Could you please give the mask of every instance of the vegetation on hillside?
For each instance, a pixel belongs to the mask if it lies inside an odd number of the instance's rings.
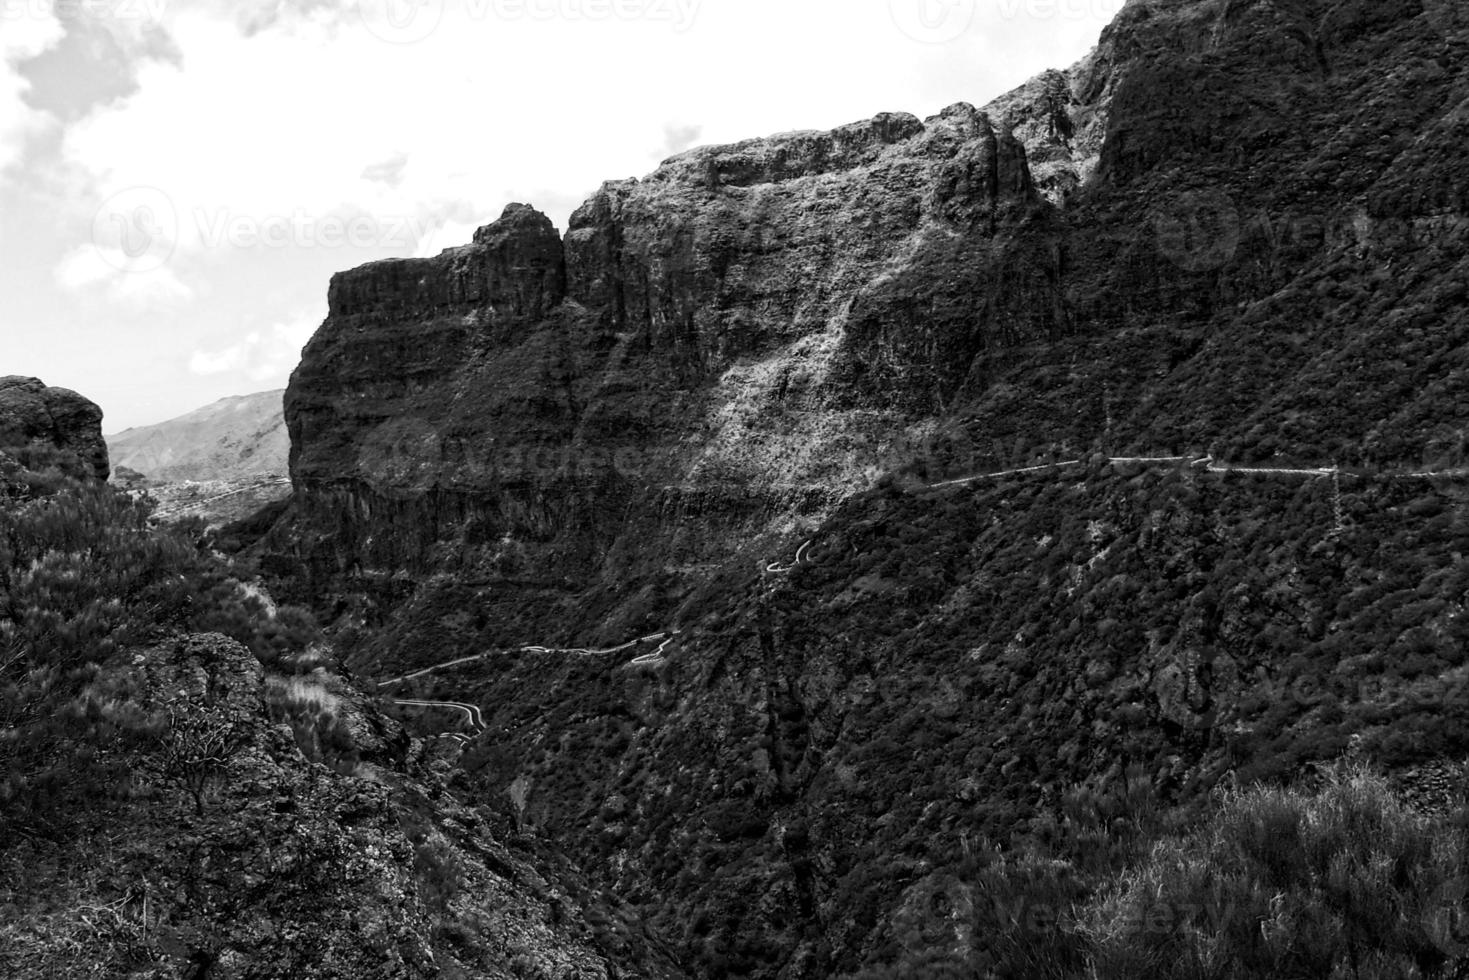
[[[268,610],[263,599],[240,585],[245,570],[230,567],[213,553],[196,522],[163,529],[149,524],[151,506],[94,480],[80,479],[57,467],[42,449],[30,448],[23,461],[10,456],[0,467],[0,821],[13,833],[55,836],[93,802],[128,793],[131,776],[120,763],[127,747],[164,739],[171,724],[166,716],[139,712],[107,669],[139,646],[179,633],[218,632],[243,642],[266,665],[276,664],[289,652],[300,651],[320,636],[309,613],[288,607]]]
[[[307,612],[278,606],[252,585],[246,567],[220,558],[198,524],[156,527],[147,502],[49,466],[46,452],[27,451],[25,464],[0,452],[0,908],[0,975],[17,980],[80,976],[343,976],[357,980],[479,976],[560,977],[616,974],[668,977],[667,960],[626,908],[583,882],[563,860],[532,865],[495,838],[480,816],[444,792],[442,758],[430,747],[416,744],[331,669],[332,655]]]
[[[887,957],[894,915],[923,883],[1008,868],[1040,893],[1080,901],[1172,828],[1148,815],[1161,810],[1178,826],[1199,820],[1221,784],[1278,786],[1355,744],[1393,771],[1469,753],[1465,713],[1469,618],[1465,612],[1469,516],[1458,483],[1363,472],[1337,490],[1331,479],[1205,473],[1192,467],[1093,464],[931,491],[899,479],[850,502],[815,536],[807,559],[786,576],[761,576],[757,561],[726,568],[719,583],[684,599],[680,611],[647,627],[683,629],[663,668],[630,668],[626,657],[577,658],[520,651],[415,681],[413,695],[481,704],[492,731],[465,754],[464,791],[511,817],[510,784],[530,787],[516,820],[564,842],[587,870],[617,868],[624,894],[714,975],[774,974],[796,962],[852,973]],[[419,604],[388,633],[366,635],[366,649],[391,639],[423,666],[491,648],[468,587],[460,603]]]
[[[1462,794],[1453,813],[1428,816],[1406,809],[1383,778],[1360,763],[1341,762],[1311,786],[1259,787],[1224,794],[1193,827],[1135,837],[1086,820],[1070,824],[1053,847],[1006,858],[979,852],[950,873],[926,876],[907,886],[873,964],[851,975],[856,980],[894,980],[907,976],[1023,978],[1027,980],[1125,980],[1145,976],[1169,980],[1244,980],[1303,977],[1386,980],[1456,976],[1469,957],[1465,899],[1469,854]],[[1069,851],[1112,845],[1115,860],[1103,868],[1080,868]]]

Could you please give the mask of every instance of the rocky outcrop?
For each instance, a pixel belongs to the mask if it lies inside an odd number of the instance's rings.
[[[101,431],[102,411],[97,405],[75,392],[65,388],[49,387],[37,378],[10,376],[0,378],[0,446],[12,450],[54,450],[80,475],[106,480],[110,471],[107,447]]]
[[[564,295],[564,274],[560,238],[547,218],[527,205],[510,204],[498,222],[478,230],[471,245],[446,251],[437,258],[381,261],[334,277],[329,292],[329,314],[334,317],[378,315],[413,315],[466,307],[486,308],[503,317],[540,318],[554,308]]]

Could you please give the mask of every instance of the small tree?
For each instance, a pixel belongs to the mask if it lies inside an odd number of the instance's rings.
[[[172,711],[164,749],[164,770],[166,774],[179,780],[194,798],[197,816],[204,815],[204,795],[212,779],[222,771],[241,747],[242,741],[228,722],[200,714]]]
[[[527,805],[531,782],[523,772],[505,791],[511,800],[514,808],[515,826],[517,832],[523,831],[525,824],[525,810]]]

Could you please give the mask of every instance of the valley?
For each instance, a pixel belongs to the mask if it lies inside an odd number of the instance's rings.
[[[987,101],[675,152],[644,178],[605,181],[566,224],[520,202],[440,254],[378,260],[331,276],[327,312],[283,391],[223,402],[131,440],[156,459],[120,494],[121,443],[102,444],[100,407],[32,378],[0,378],[0,760],[0,813],[16,841],[0,869],[29,884],[4,896],[22,915],[0,929],[0,973],[43,978],[72,951],[200,980],[282,976],[782,979],[1448,977],[1464,970],[1469,731],[1469,33],[1419,0],[1128,0],[1087,57]]]

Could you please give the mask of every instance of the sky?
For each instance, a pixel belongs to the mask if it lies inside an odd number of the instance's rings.
[[[302,348],[324,317],[330,274],[381,258],[432,254],[467,241],[512,201],[534,204],[564,231],[571,212],[605,180],[644,176],[681,149],[801,129],[827,129],[892,110],[929,116],[958,101],[983,104],[1047,68],[1066,68],[1085,55],[1124,0],[0,0],[0,374],[23,374],[79,391],[103,407],[107,433],[166,420],[223,397],[285,386]]]

